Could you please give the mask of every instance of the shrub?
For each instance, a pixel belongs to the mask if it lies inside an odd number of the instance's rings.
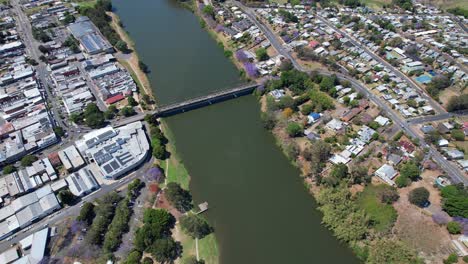
[[[286,128],[286,131],[290,137],[295,137],[299,136],[302,132],[302,126],[299,124],[295,122],[292,122],[288,124]]]
[[[460,234],[462,230],[462,228],[460,224],[460,223],[454,221],[447,223],[447,230],[448,230],[450,234]]]
[[[460,216],[468,219],[468,192],[466,188],[462,184],[457,185],[452,185],[441,188],[441,195],[443,198],[442,202],[443,202],[442,208],[451,216]]]
[[[182,217],[181,216],[180,223],[183,231],[187,234],[194,238],[202,239],[204,237],[212,232],[213,230],[206,220],[201,217],[197,215],[190,214]]]
[[[6,165],[3,169],[3,173],[4,175],[12,173],[17,170],[16,169],[14,166],[10,164],[11,165]]]
[[[412,190],[409,194],[409,201],[413,204],[418,206],[421,207],[425,206],[428,202],[429,195],[429,191],[425,188],[424,187],[420,187]]]
[[[453,129],[451,132],[451,137],[457,141],[464,141],[465,137],[465,136],[464,132],[460,129]]]
[[[407,186],[409,185],[411,181],[406,177],[402,176],[400,176],[395,179],[395,184],[396,184],[398,188],[402,188]]]
[[[445,264],[450,264],[457,263],[458,261],[458,256],[454,253],[450,254],[443,262]]]

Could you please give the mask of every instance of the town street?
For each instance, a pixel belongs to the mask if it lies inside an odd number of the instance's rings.
[[[351,36],[347,33],[337,28],[330,22],[321,16],[317,15],[316,17],[324,23],[330,27],[337,32],[349,39],[350,42],[357,47],[361,48],[369,55],[374,59],[382,64],[389,69],[398,77],[404,80],[413,88],[418,91],[421,96],[426,100],[427,100],[434,110],[438,113],[446,113],[446,110],[432,98],[426,94],[424,90],[420,87],[410,78],[394,67],[392,65],[370,50],[364,45],[355,40],[355,38]]]
[[[81,209],[81,205],[85,202],[92,202],[97,199],[110,192],[116,190],[125,186],[133,180],[139,178],[142,182],[146,182],[145,175],[146,171],[150,168],[153,163],[153,159],[151,156],[147,162],[135,171],[124,177],[118,181],[108,185],[101,185],[101,188],[94,192],[82,198],[80,202],[72,206],[66,207],[46,217],[31,225],[29,231],[27,227],[13,235],[13,239],[9,241],[6,239],[0,242],[0,252],[7,250],[12,244],[17,243],[35,232],[59,222],[68,217],[74,217],[78,215]]]

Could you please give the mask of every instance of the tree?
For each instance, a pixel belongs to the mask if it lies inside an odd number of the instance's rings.
[[[81,221],[87,223],[85,224],[90,225],[92,222],[95,216],[94,208],[94,204],[93,204],[89,202],[85,202],[82,207],[80,211],[80,213],[76,219],[77,221]]]
[[[77,197],[71,193],[71,191],[67,189],[68,190],[62,190],[58,193],[57,197],[63,204],[70,205],[74,203]]]
[[[123,263],[124,264],[139,264],[142,257],[142,253],[140,251],[136,250],[132,250]]]
[[[301,125],[295,122],[292,122],[288,124],[286,128],[286,131],[290,137],[295,137],[299,136],[302,132],[302,128],[303,129]]]
[[[149,250],[153,257],[154,256],[156,260],[162,263],[171,262],[178,258],[180,256],[182,248],[179,242],[176,242],[170,237],[168,238],[157,239],[152,245]]]
[[[130,51],[126,42],[122,40],[119,40],[115,45],[116,48],[124,53],[129,53]]]
[[[468,218],[468,189],[462,184],[455,185],[450,185],[442,188],[441,193],[443,205],[442,206],[445,211],[451,216],[458,216]]]
[[[269,59],[269,56],[266,49],[264,48],[258,48],[255,53],[256,53],[256,56],[259,61],[265,61]]]
[[[379,192],[379,196],[380,200],[382,203],[391,204],[395,202],[399,199],[399,195],[397,190],[395,187],[389,186],[390,187],[384,188]]]
[[[363,166],[358,166],[356,165],[351,168],[350,177],[350,182],[353,184],[357,184],[368,183],[371,181],[371,177],[368,172],[368,168]]]
[[[261,117],[263,125],[264,128],[268,130],[272,130],[275,126],[276,122],[276,119],[273,114],[269,113],[261,112]]]
[[[134,98],[133,96],[128,96],[127,99],[128,105],[133,107],[138,105],[138,104]]]
[[[451,137],[457,141],[464,141],[465,137],[465,136],[464,132],[460,129],[453,129],[451,132]]]
[[[53,129],[55,133],[58,137],[63,137],[65,134],[65,132],[63,128],[59,126],[55,126],[57,127],[53,127],[55,128]]]
[[[70,115],[70,119],[73,123],[77,124],[81,122],[82,122],[83,118],[83,116],[79,113],[75,113],[77,112],[73,113]]]
[[[205,5],[207,6],[204,6],[202,11],[203,11],[204,14],[213,18],[215,17],[215,12],[214,7],[210,5]]]
[[[142,264],[152,264],[155,262],[149,257],[145,257],[142,262]]]
[[[37,161],[37,157],[32,155],[25,155],[21,160],[20,164],[21,164],[22,167],[26,167],[31,166],[33,162]]]
[[[407,246],[400,241],[393,239],[385,238],[377,240],[377,242],[371,246],[368,258],[366,263],[372,264],[391,263],[415,263],[423,263],[417,257],[415,253]]]
[[[334,79],[329,76],[323,76],[321,81],[320,84],[320,90],[326,92],[327,92],[333,88],[334,86]]]
[[[398,188],[402,188],[408,186],[411,182],[409,178],[408,177],[400,176],[402,175],[398,176],[395,180],[395,182]]]
[[[460,234],[462,230],[462,227],[459,222],[452,221],[447,224],[447,230],[448,230],[450,234]]]
[[[108,120],[110,120],[114,118],[115,116],[115,112],[114,112],[110,110],[109,111],[110,106],[103,114],[105,119]],[[111,106],[113,106],[112,104]]]
[[[187,234],[194,238],[202,239],[204,237],[212,232],[213,232],[213,230],[206,220],[201,217],[197,215],[190,214],[184,216],[180,218],[180,223],[183,231]]]
[[[440,139],[440,135],[438,131],[435,130],[430,132],[424,136],[424,140],[429,143],[434,144]]]
[[[463,94],[459,96],[452,96],[449,100],[448,104],[447,105],[447,110],[450,112],[464,110],[468,109],[468,94]]]
[[[290,96],[285,96],[281,97],[277,105],[280,109],[289,108],[293,108],[295,107],[295,103],[294,99]]]
[[[400,176],[403,177],[408,178],[414,181],[418,179],[420,175],[420,171],[418,166],[414,163],[412,162],[408,162],[404,164],[403,164],[400,170]]]
[[[141,71],[145,73],[149,73],[150,72],[149,68],[146,64],[141,61],[139,61],[138,64]]]
[[[180,185],[179,184],[174,182],[167,183],[167,187],[165,191],[165,195],[168,200],[171,204],[173,206],[178,210],[182,212],[184,212],[188,211],[193,208],[192,201],[192,197],[190,193],[186,190],[182,189]]]
[[[332,177],[334,177],[338,179],[343,179],[347,177],[348,173],[348,167],[344,164],[341,163],[333,165],[330,175]]]
[[[126,106],[124,107],[120,110],[120,114],[126,117],[128,117],[136,114],[135,110],[132,108],[134,107]]]
[[[16,171],[16,167],[12,166],[14,165],[8,164],[10,165],[6,165],[3,169],[3,173],[4,175],[12,173]]]
[[[455,253],[450,254],[447,258],[448,259],[443,260],[443,263],[446,264],[453,264],[458,262],[458,255]]]
[[[205,264],[205,261],[203,260],[196,260],[198,259],[194,256],[192,256],[188,257],[188,258],[184,260],[183,264]]]
[[[288,59],[283,59],[280,64],[279,69],[281,72],[288,71],[293,69],[293,66],[292,62]]]
[[[411,203],[420,207],[423,207],[427,205],[429,196],[429,192],[426,188],[422,187],[418,187],[410,191],[409,196],[409,200]]]
[[[92,128],[98,128],[102,127],[105,123],[104,115],[102,111],[100,111],[100,110],[95,103],[89,103],[85,108],[83,115],[85,120],[86,125]]]

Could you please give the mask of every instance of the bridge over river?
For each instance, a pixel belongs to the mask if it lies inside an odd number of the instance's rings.
[[[137,121],[143,120],[147,114],[153,115],[153,118],[165,117],[174,115],[192,110],[217,103],[228,100],[237,98],[237,97],[249,94],[251,94],[255,88],[256,88],[260,85],[256,83],[250,83],[232,88],[220,90],[210,93],[210,94],[185,100],[181,102],[174,103],[161,106],[157,107],[155,110],[129,117],[114,123],[114,126],[120,126],[128,124]]]

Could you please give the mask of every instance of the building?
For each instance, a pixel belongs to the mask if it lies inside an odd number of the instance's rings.
[[[103,37],[101,33],[88,17],[82,16],[77,19],[74,23],[70,24],[68,28],[71,33],[80,43],[81,48],[87,53],[91,55],[100,53],[104,52],[109,53],[113,51],[112,45],[108,41],[107,39]]]
[[[0,254],[0,263],[8,264],[11,263],[16,260],[19,259],[20,256],[18,251],[16,247],[13,247],[9,249]]]
[[[82,154],[89,162],[93,162],[98,166],[105,178],[110,179],[116,179],[126,174],[141,164],[146,158],[149,152],[150,146],[141,122],[135,122],[119,128],[106,127],[98,130],[93,131],[83,135],[83,139],[76,142],[76,146]]]
[[[87,194],[99,188],[99,185],[95,178],[96,174],[89,165],[76,172],[72,173],[65,179],[69,187],[69,190],[76,196],[82,196]]]
[[[397,175],[397,171],[392,166],[388,164],[383,164],[379,169],[375,171],[375,175],[382,179],[385,182],[391,185],[394,185],[394,181],[393,180],[396,176]]]
[[[80,168],[84,165],[85,165],[85,162],[78,151],[74,145],[72,145],[58,152],[59,157],[63,165],[67,171],[74,171]]]

